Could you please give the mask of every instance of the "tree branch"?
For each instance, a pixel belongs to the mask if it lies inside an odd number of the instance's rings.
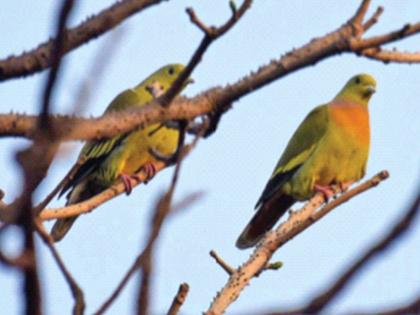
[[[185,301],[189,291],[189,285],[186,283],[182,283],[179,287],[177,295],[175,296],[171,305],[167,313],[167,315],[177,315],[181,307]]]
[[[75,302],[73,309],[73,315],[83,315],[85,307],[84,296],[83,292],[65,265],[55,246],[53,241],[50,236],[45,230],[41,222],[37,221],[35,224],[36,231],[49,249],[52,255],[65,279],[70,289]]]
[[[311,314],[318,313],[325,309],[332,301],[338,297],[340,293],[344,290],[357,274],[361,272],[374,258],[390,249],[391,246],[395,245],[395,242],[408,232],[420,211],[420,190],[417,196],[404,214],[393,226],[388,233],[379,240],[374,243],[354,262],[337,279],[322,293],[313,298],[306,306],[292,311],[274,313],[271,315],[302,314]]]
[[[87,19],[86,21],[75,27],[64,31],[64,37],[63,54],[65,54],[98,37],[117,26],[129,17],[153,5],[160,4],[163,0],[125,0],[118,2],[94,16]],[[44,70],[52,65],[52,59],[55,39],[50,40],[41,44],[36,48],[30,51],[17,56],[11,56],[0,61],[0,82],[13,78],[26,76]]]
[[[420,23],[406,26],[390,33],[365,39],[360,37],[360,28],[363,32],[363,26],[355,28],[354,24],[358,19],[352,18],[349,22],[332,32],[322,37],[316,38],[300,48],[292,50],[278,59],[274,60],[248,75],[229,85],[210,89],[192,98],[177,97],[167,108],[160,107],[159,99],[140,109],[106,115],[95,119],[74,118],[65,116],[55,116],[50,118],[63,141],[70,140],[87,140],[107,138],[155,123],[171,120],[190,120],[196,117],[210,114],[219,108],[223,108],[258,89],[293,72],[316,63],[327,58],[346,52],[361,55],[368,49],[378,47],[385,44],[420,33]],[[12,114],[2,114],[0,118],[0,136],[21,136],[33,139],[36,116]],[[408,58],[413,62],[418,60],[409,56]],[[367,55],[372,53],[368,50]]]
[[[406,305],[393,309],[371,312],[354,312],[348,314],[357,315],[396,315],[419,314],[420,312],[420,295],[419,295]]]

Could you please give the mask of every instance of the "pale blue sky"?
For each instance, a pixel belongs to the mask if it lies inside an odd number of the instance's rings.
[[[160,314],[168,308],[180,283],[187,282],[191,288],[188,298],[182,309],[183,314],[198,314],[206,309],[216,293],[226,281],[226,275],[207,253],[213,248],[234,267],[244,261],[251,252],[238,250],[233,246],[237,236],[253,214],[253,207],[280,154],[297,125],[311,108],[331,99],[351,76],[361,71],[376,76],[378,89],[370,104],[372,141],[367,177],[383,169],[390,170],[391,178],[383,184],[338,209],[279,250],[274,258],[284,262],[284,267],[276,272],[268,272],[253,281],[227,313],[245,313],[277,306],[297,305],[323,287],[370,244],[386,231],[401,213],[415,189],[414,184],[419,180],[420,140],[420,65],[388,65],[347,54],[332,58],[288,76],[242,99],[223,118],[216,134],[201,143],[185,162],[176,196],[178,200],[193,191],[206,191],[206,196],[201,202],[168,221],[157,246],[153,287],[152,309],[154,314]],[[212,46],[193,75],[197,83],[186,90],[185,95],[193,95],[212,86],[231,82],[286,52],[334,29],[346,21],[355,10],[360,1],[295,1],[259,0],[234,29]],[[129,197],[121,196],[78,220],[71,232],[58,247],[65,261],[85,292],[88,313],[93,312],[113,290],[143,245],[154,200],[169,182],[172,170],[165,170],[146,186],[138,187]],[[100,115],[112,98],[122,90],[135,85],[158,67],[171,62],[186,63],[201,39],[201,34],[189,21],[184,11],[185,7],[193,5],[200,17],[208,23],[220,23],[229,16],[228,1],[181,0],[164,3],[128,20],[123,26],[123,37],[98,86],[93,89],[86,115]],[[408,299],[420,292],[420,230],[417,225],[395,248],[369,267],[332,307],[331,312],[393,305]],[[1,29],[0,58],[34,47],[53,33],[52,19],[57,9],[55,1],[17,1],[4,3],[0,12]],[[109,34],[67,55],[62,78],[55,92],[53,111],[71,113],[79,85],[90,75],[91,65]],[[69,314],[73,303],[67,287],[48,251],[38,241],[40,269],[46,314]],[[45,72],[28,78],[0,83],[1,111],[37,112],[46,76]],[[395,1],[373,1],[370,13],[380,4],[386,7],[380,22],[368,35],[377,34],[420,19],[420,5],[417,0]],[[20,193],[20,172],[13,159],[14,152],[29,142],[19,139],[2,138],[0,142],[0,186],[6,193],[6,200],[10,201]],[[6,314],[18,314],[22,308],[18,273],[0,266],[0,309]],[[76,158],[81,143],[70,143],[66,152],[56,160],[37,194],[38,199],[44,196],[65,174]],[[130,314],[135,306],[133,297],[139,283],[135,276],[108,314]],[[73,26],[114,1],[79,1],[71,20]],[[418,36],[389,47],[419,50],[420,41]],[[10,233],[4,244],[12,252],[18,247],[17,233]],[[55,200],[52,205],[61,206],[65,200]]]

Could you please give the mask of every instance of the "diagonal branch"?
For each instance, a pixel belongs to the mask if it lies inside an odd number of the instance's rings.
[[[360,256],[357,260],[348,267],[344,273],[339,277],[323,292],[312,299],[305,307],[291,311],[275,313],[271,315],[302,314],[309,314],[318,313],[325,309],[332,301],[338,297],[340,293],[344,290],[357,274],[361,272],[373,259],[387,250],[397,241],[409,231],[420,211],[420,190],[417,196],[404,214],[393,226],[390,231],[366,250],[364,254]]]
[[[189,285],[186,283],[182,283],[179,287],[177,294],[174,298],[172,303],[167,313],[167,315],[177,315],[187,296],[189,291]]]
[[[399,315],[416,314],[420,314],[420,295],[416,296],[412,301],[407,304],[394,309],[390,309],[377,311],[373,312],[352,312],[348,314],[357,315]]]
[[[387,64],[391,62],[396,63],[412,64],[413,63],[420,63],[420,52],[402,52],[395,50],[386,50],[379,47],[377,48],[371,48],[363,50],[360,54],[365,57],[375,60],[381,61]]]
[[[84,296],[83,292],[67,268],[64,263],[64,262],[58,252],[51,237],[45,230],[41,222],[36,222],[35,225],[36,230],[39,235],[49,249],[58,266],[66,281],[69,286],[75,302],[73,310],[73,315],[83,315],[85,307]]]
[[[164,0],[126,0],[117,2],[113,5],[94,16],[89,18],[84,22],[77,26],[66,30],[63,35],[65,39],[63,47],[63,55],[98,37],[117,26],[131,16],[151,6],[161,3]],[[0,61],[0,82],[10,79],[29,75],[44,70],[52,65],[55,38],[41,44],[36,48],[30,51],[17,56],[11,56]]]
[[[267,233],[248,260],[241,266],[233,272],[225,286],[217,294],[211,304],[209,309],[204,313],[207,315],[216,315],[223,314],[229,305],[237,299],[242,291],[249,283],[252,278],[260,274],[267,264],[276,250],[282,246],[294,237],[319,220],[335,208],[354,197],[376,186],[390,175],[385,171],[382,171],[370,179],[341,195],[336,199],[327,204],[316,212],[315,210],[324,203],[322,195],[317,194],[300,210],[291,214],[288,220],[273,231]]]
[[[274,60],[248,75],[227,86],[212,88],[192,98],[177,97],[166,109],[160,106],[159,99],[140,109],[111,114],[95,119],[74,118],[63,116],[52,117],[51,120],[57,128],[58,135],[63,141],[76,139],[85,140],[107,138],[155,123],[171,120],[190,120],[196,117],[210,114],[218,109],[223,108],[262,87],[291,73],[330,57],[343,53],[351,53],[363,56],[364,52],[368,55],[373,54],[368,49],[381,47],[383,45],[420,33],[420,23],[405,26],[395,31],[385,34],[364,39],[360,35],[360,28],[363,32],[363,25],[355,28],[354,23],[359,19],[350,19],[350,21],[332,32],[323,36],[312,40],[304,46],[293,50]],[[12,114],[2,114],[0,118],[0,136],[21,136],[29,138],[34,138],[36,116]],[[410,62],[417,62],[413,55],[409,55],[406,59]],[[395,60],[401,62],[404,58],[401,52]],[[391,57],[388,61],[394,61]]]
[[[39,217],[42,221],[47,220],[66,218],[88,213],[107,201],[125,192],[125,187],[123,182],[118,182],[107,189],[87,200],[76,204],[60,208],[44,209],[39,215]],[[129,179],[133,188],[146,180],[147,180],[147,174],[142,170]],[[167,166],[162,162],[155,162],[156,172],[158,172]]]

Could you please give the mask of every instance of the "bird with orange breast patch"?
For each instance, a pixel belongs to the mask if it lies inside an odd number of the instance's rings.
[[[273,172],[256,206],[257,211],[238,239],[236,245],[241,249],[254,246],[264,235],[296,201],[301,201],[309,199],[317,192],[322,192],[327,200],[332,194],[331,185],[339,185],[345,187],[356,181],[360,180],[364,175],[368,158],[370,138],[368,103],[376,88],[376,80],[369,74],[359,74],[350,79],[343,88],[331,102],[314,108],[303,121],[294,133]]]

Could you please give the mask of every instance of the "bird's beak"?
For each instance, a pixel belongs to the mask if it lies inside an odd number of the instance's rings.
[[[186,82],[186,85],[195,83],[195,80],[191,78],[188,78]]]
[[[371,95],[375,93],[376,92],[376,88],[372,85],[368,85],[366,88],[366,92]]]

